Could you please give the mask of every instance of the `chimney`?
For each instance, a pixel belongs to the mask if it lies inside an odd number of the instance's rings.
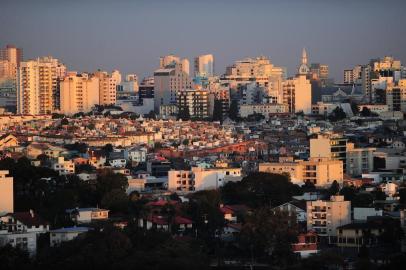
[[[32,218],[34,218],[35,214],[34,216],[34,210],[30,209],[29,211]]]

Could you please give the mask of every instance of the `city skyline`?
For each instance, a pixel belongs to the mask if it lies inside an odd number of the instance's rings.
[[[137,73],[140,78],[151,75],[159,65],[159,57],[171,53],[187,58],[192,62],[195,56],[206,54],[213,54],[216,60],[216,74],[220,75],[225,72],[225,68],[236,60],[246,57],[267,56],[275,65],[286,67],[290,76],[295,74],[302,47],[307,49],[309,56],[309,63],[317,62],[329,65],[331,77],[342,83],[344,69],[367,62],[372,58],[390,55],[404,62],[406,58],[405,52],[400,49],[406,46],[406,40],[401,34],[401,24],[397,23],[397,17],[401,16],[403,2],[393,0],[389,6],[377,1],[368,1],[368,5],[347,1],[345,5],[338,5],[333,1],[292,1],[285,3],[278,1],[255,1],[255,5],[248,5],[240,1],[234,2],[232,6],[225,1],[214,2],[212,10],[208,4],[177,1],[172,6],[162,1],[155,1],[151,3],[120,1],[114,5],[104,1],[92,1],[61,3],[43,0],[32,3],[28,1],[6,1],[2,4],[6,13],[0,20],[0,33],[1,47],[9,43],[25,49],[23,58],[28,59],[49,55],[59,59],[71,70],[90,72],[99,69],[110,70],[117,69],[124,74]],[[379,15],[379,21],[375,17],[381,7],[389,11]],[[391,43],[384,38],[378,38],[382,32],[391,37]],[[240,11],[244,11],[244,21],[235,17]],[[24,21],[16,21],[16,12],[25,17]],[[71,20],[70,11],[75,11],[75,20]],[[173,25],[167,29],[161,28],[169,22]],[[285,13],[289,14],[289,20],[285,21]]]

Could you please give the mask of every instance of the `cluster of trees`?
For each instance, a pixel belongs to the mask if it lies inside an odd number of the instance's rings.
[[[328,118],[331,122],[336,122],[345,119],[347,116],[345,112],[344,112],[342,108],[337,106],[329,115]]]
[[[136,224],[131,224],[124,230],[118,229],[111,225],[107,224],[100,228],[97,228],[71,241],[64,243],[57,247],[40,249],[36,257],[29,259],[25,253],[17,249],[14,249],[9,246],[0,249],[0,257],[2,264],[1,269],[109,269],[174,269],[209,269],[209,261],[205,255],[200,252],[201,243],[195,240],[189,241],[181,241],[173,239],[170,234],[159,231],[144,231],[137,229]]]
[[[87,183],[81,180],[75,175],[63,176],[59,176],[54,170],[44,167],[33,167],[27,158],[23,157],[16,162],[12,159],[8,158],[0,160],[0,170],[8,170],[14,178],[14,191],[15,211],[26,211],[33,209],[53,225],[58,227],[62,226],[71,225],[66,218],[65,211],[66,209],[78,207],[93,207],[98,205],[118,212],[128,212],[129,199],[125,192],[128,185],[126,177],[120,174],[116,174],[109,170],[100,170],[96,181]]]
[[[244,204],[254,208],[265,206],[273,207],[292,200],[292,196],[301,195],[302,191],[300,187],[291,183],[288,176],[279,174],[273,174],[260,172],[256,172],[245,177],[239,182],[229,182],[221,189],[222,199],[225,203],[232,204]]]

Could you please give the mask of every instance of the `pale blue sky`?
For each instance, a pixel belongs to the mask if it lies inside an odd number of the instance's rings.
[[[0,0],[0,46],[11,43],[23,48],[25,58],[33,58],[37,56],[50,55],[61,59],[71,70],[92,71],[98,68],[109,70],[118,69],[124,73],[137,73],[141,77],[151,74],[159,62],[159,56],[172,53],[189,58],[192,67],[193,57],[200,54],[210,53],[214,54],[216,63],[216,73],[223,73],[226,66],[243,57],[263,55],[269,56],[273,64],[287,67],[289,75],[294,73],[303,47],[307,48],[310,62],[319,62],[329,64],[331,76],[341,82],[343,69],[357,64],[365,63],[371,58],[392,55],[406,62],[406,20],[404,16],[406,9],[406,1],[398,0],[360,0],[354,1],[312,0],[207,0],[203,1],[183,0],[151,0],[145,1],[127,0]]]

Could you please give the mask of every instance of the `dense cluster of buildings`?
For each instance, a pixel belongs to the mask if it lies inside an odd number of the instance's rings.
[[[292,250],[305,256],[320,250],[319,239],[325,239],[328,244],[344,248],[376,244],[391,222],[405,223],[405,211],[400,206],[400,195],[406,176],[406,123],[403,119],[406,108],[406,71],[399,61],[389,56],[344,71],[344,84],[336,84],[329,78],[327,65],[316,63],[308,64],[308,54],[303,49],[301,62],[295,76],[287,77],[286,69],[275,65],[266,57],[248,58],[237,61],[220,76],[216,76],[213,55],[209,54],[195,57],[193,74],[187,59],[172,55],[161,57],[159,67],[151,76],[139,81],[135,74],[129,74],[123,79],[119,71],[84,73],[71,72],[57,59],[48,56],[25,61],[21,50],[10,45],[0,51],[0,159],[28,157],[32,165],[50,168],[60,176],[76,175],[81,181],[90,182],[95,180],[100,169],[108,169],[126,176],[128,183],[127,193],[147,194],[155,198],[175,192],[181,196],[204,190],[218,189],[231,182],[237,182],[254,172],[286,175],[291,182],[300,186],[314,187],[316,191],[297,196],[291,201],[271,208],[295,214],[303,230]],[[80,227],[52,228],[34,212],[14,212],[13,177],[8,171],[0,171],[0,245],[10,244],[21,247],[34,254],[40,233],[50,233],[50,246],[58,245],[92,229],[90,225],[93,221],[109,219],[109,209],[89,208],[66,209],[66,214]],[[383,200],[375,200],[369,207],[356,207],[341,195],[326,196],[322,191],[335,187],[357,187],[364,194],[384,193]],[[222,205],[220,209],[227,221],[222,236],[226,238],[239,233],[241,226],[237,213],[250,211],[247,206]],[[138,221],[139,227],[169,230],[168,221],[160,215],[153,214]],[[193,228],[193,222],[184,216],[175,216],[174,221],[182,231]],[[164,205],[178,203],[159,199],[150,201],[149,206],[159,212]],[[84,148],[76,149],[82,143]]]

